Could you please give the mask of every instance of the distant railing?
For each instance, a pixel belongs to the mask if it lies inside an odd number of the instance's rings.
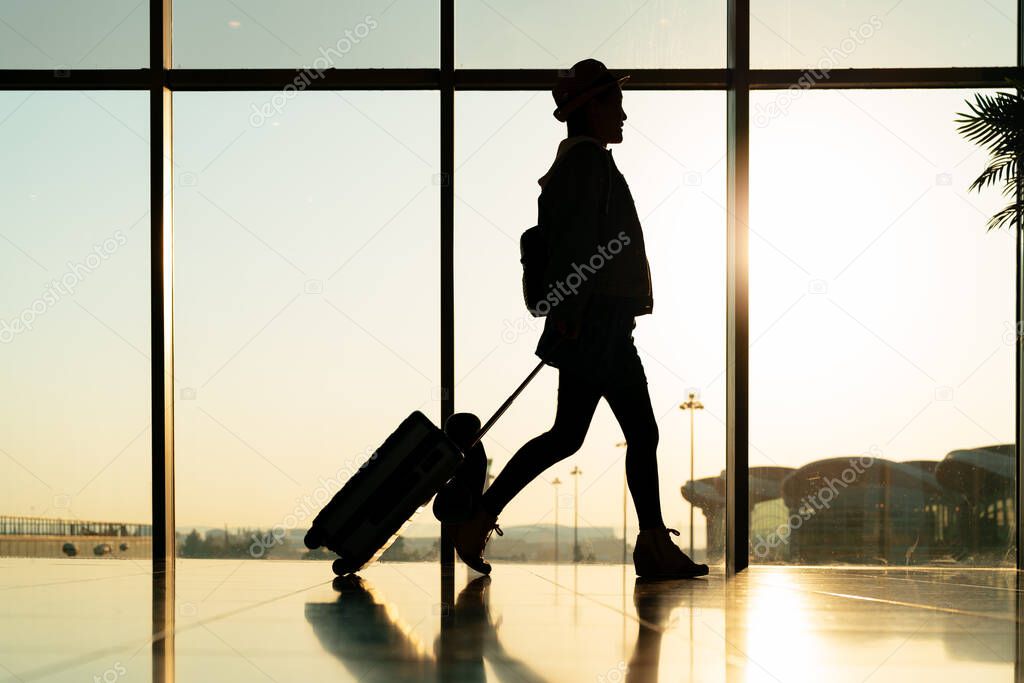
[[[23,536],[95,536],[152,537],[152,525],[130,523],[59,519],[36,517],[0,516],[0,536],[18,535]]]

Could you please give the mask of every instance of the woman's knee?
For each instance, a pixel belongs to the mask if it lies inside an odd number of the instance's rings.
[[[656,422],[652,421],[651,422],[633,430],[626,436],[627,447],[633,451],[656,451],[660,437],[659,430]]]
[[[570,427],[563,427],[556,424],[547,434],[554,450],[559,455],[558,459],[564,459],[576,453],[581,449],[588,431]]]

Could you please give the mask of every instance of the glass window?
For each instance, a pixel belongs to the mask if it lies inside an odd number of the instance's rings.
[[[178,525],[183,534],[195,529],[202,539],[181,539],[183,553],[217,554],[223,546],[237,557],[299,557],[306,552],[301,540],[313,516],[409,413],[417,409],[439,420],[439,258],[438,109],[436,92],[307,92],[290,100],[257,127],[251,113],[273,98],[272,93],[233,93],[184,93],[175,95],[175,341]],[[285,529],[288,537],[253,547],[251,533]]]
[[[724,469],[725,197],[725,93],[699,92],[661,93],[626,91],[624,103],[627,114],[624,143],[613,147],[613,154],[632,191],[643,226],[653,280],[654,314],[638,318],[634,335],[645,369],[660,430],[659,462],[662,505],[666,523],[682,531],[681,546],[689,546],[689,507],[680,490],[689,479],[689,416],[678,408],[692,390],[707,408],[696,413],[696,479],[715,477]],[[538,178],[547,172],[566,129],[553,118],[547,92],[458,93],[456,136],[456,408],[487,418],[538,361],[534,352],[544,321],[529,316],[522,299],[518,240],[523,230],[537,223]],[[570,469],[580,466],[580,526],[586,528],[582,552],[610,562],[622,558],[622,510],[624,475],[622,433],[605,401],[601,402],[583,448],[575,457],[551,467],[506,508],[502,528],[527,527],[549,541],[521,549],[529,559],[550,560],[553,555],[551,527],[557,520],[564,533],[559,540],[561,561],[572,558],[573,483]],[[484,440],[496,475],[520,446],[552,425],[556,400],[558,370],[545,368]],[[697,557],[704,557],[709,542],[714,560],[721,560],[722,527],[712,500],[704,501],[710,517],[696,509],[694,538]],[[637,528],[630,500],[626,538],[632,546]],[[499,557],[508,538],[495,539],[489,554]],[[563,483],[558,490],[551,483],[556,477]]]
[[[0,412],[0,497],[4,502],[0,554],[37,556],[94,555],[135,558],[150,556],[150,452],[149,143],[147,94],[123,92],[0,92],[0,155],[0,202],[5,208],[0,235],[0,382],[5,387]]]
[[[335,68],[437,67],[439,52],[439,3],[416,0],[303,0],[284,3],[267,0],[257,0],[239,3],[228,0],[177,0],[174,4],[174,39],[173,62],[176,67],[201,68],[267,68],[310,67],[311,71]]]
[[[1013,329],[1014,239],[1006,232],[986,232],[986,220],[1004,203],[997,190],[981,196],[966,189],[984,166],[985,153],[957,135],[955,120],[971,91],[835,91],[806,93],[781,105],[789,91],[754,93],[752,110],[777,114],[754,120],[751,133],[750,350],[750,444],[753,560],[764,561],[915,564],[952,558],[984,564],[1013,563],[1011,517],[995,514],[1013,499],[1014,362]]]
[[[611,68],[721,68],[725,66],[725,37],[726,3],[713,0],[630,0],[626,2],[605,0],[574,0],[555,3],[538,0],[503,1],[499,0],[459,0],[456,5],[456,58],[458,66],[464,68],[567,68],[583,58],[592,57],[602,60]]]
[[[144,68],[148,65],[148,3],[131,0],[94,0],[90,2],[67,2],[63,0],[8,0],[0,4],[0,69],[55,69]]]
[[[1016,64],[1016,3],[1012,0],[949,0],[942,2],[923,0],[862,0],[858,2],[797,0],[752,0],[750,24],[751,40],[751,67],[756,68],[814,68],[817,79],[825,78],[832,69],[888,67],[1008,66]]]

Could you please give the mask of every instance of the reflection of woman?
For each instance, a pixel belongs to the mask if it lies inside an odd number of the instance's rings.
[[[502,647],[489,614],[488,595],[489,577],[480,577],[470,583],[460,592],[450,618],[442,619],[442,629],[435,645],[436,661],[407,629],[402,628],[366,581],[354,574],[335,579],[333,586],[341,593],[335,603],[308,603],[305,608],[306,617],[324,648],[343,662],[353,676],[362,681],[430,681],[485,682],[486,676],[483,661],[487,658],[499,679],[527,683],[543,683],[542,679],[525,664],[508,656]]]
[[[653,578],[690,578],[708,573],[706,565],[696,564],[672,542],[661,516],[656,453],[659,436],[643,367],[632,338],[636,316],[652,313],[653,303],[650,275],[642,231],[632,196],[607,147],[622,142],[624,114],[620,84],[598,60],[579,61],[553,88],[556,118],[567,123],[568,135],[559,145],[553,166],[540,181],[539,223],[546,232],[549,248],[546,278],[551,292],[543,303],[550,306],[536,355],[559,370],[558,404],[552,428],[521,447],[482,498],[472,518],[455,526],[455,548],[465,563],[486,575],[491,570],[482,553],[504,507],[529,483],[549,467],[575,453],[581,447],[600,399],[606,398],[627,440],[626,473],[641,528],[633,551],[637,575]]]
[[[681,584],[657,583],[646,582],[641,579],[636,582],[634,593],[634,604],[636,608],[639,627],[637,640],[633,655],[628,665],[626,683],[639,683],[656,682],[658,678],[661,641],[672,611],[682,601]]]
[[[502,647],[489,611],[488,589],[491,581],[489,577],[483,576],[469,582],[459,595],[450,621],[444,622],[436,646],[441,681],[486,681],[482,659],[486,658],[499,680],[520,683],[543,683],[544,679],[537,674],[526,664],[510,656]]]

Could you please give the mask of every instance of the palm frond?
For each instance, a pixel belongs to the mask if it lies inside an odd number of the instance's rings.
[[[966,101],[971,113],[960,113],[956,122],[960,124],[958,130],[969,140],[981,146],[1008,149],[1014,149],[1013,143],[1021,140],[1024,135],[1024,98],[1016,92],[1006,92],[986,93],[976,93],[974,102]]]
[[[1004,227],[1008,227],[1012,230],[1019,229],[1018,222],[1018,214],[1016,202],[1003,208],[989,219],[987,226],[987,231],[996,230]]]
[[[957,113],[958,132],[968,140],[987,150],[989,154],[987,166],[971,184],[968,191],[981,191],[990,186],[1001,185],[1001,195],[1012,198],[1012,203],[1002,209],[990,218],[987,225],[988,230],[1004,228],[1019,229],[1021,208],[1018,201],[1022,157],[1024,152],[1024,83],[1007,78],[1008,86],[1014,89],[1010,92],[976,93],[973,101],[966,101],[969,113]]]
[[[1017,184],[1016,179],[1011,179],[1006,181],[1001,191],[1001,195],[1005,197],[1016,197]]]
[[[970,186],[968,191],[980,191],[988,186],[1011,181],[1017,177],[1019,164],[1017,155],[1003,153],[991,158],[990,163]]]

